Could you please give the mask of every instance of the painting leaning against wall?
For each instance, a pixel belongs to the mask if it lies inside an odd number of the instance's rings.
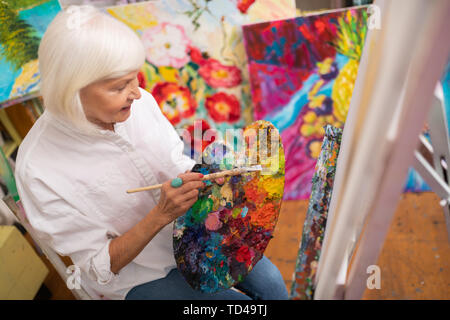
[[[311,191],[311,182],[325,132],[323,127],[328,124],[338,128],[343,128],[347,114],[367,31],[367,13],[364,8],[354,9],[353,8],[296,18],[244,26],[244,37],[248,59],[255,119],[262,119],[272,122],[280,131],[286,154],[286,171],[285,200],[308,199]]]
[[[446,115],[447,123],[447,128],[449,131],[449,136],[450,134],[450,56],[449,59],[441,79],[442,89],[443,87],[444,102]]]
[[[329,207],[332,194],[337,163],[337,158],[339,153],[342,135],[342,129],[332,127],[330,124],[325,127],[325,134],[320,153],[316,165],[312,181],[312,189],[307,212],[304,223],[300,247],[298,252],[294,276],[294,280],[291,287],[290,299],[297,300],[313,300],[314,290],[315,277],[322,249],[322,245],[325,233]]]
[[[241,26],[245,23],[295,16],[295,2],[291,0],[272,1],[266,0],[213,0],[209,1],[177,0],[166,0],[112,7],[105,9],[109,14],[126,24],[136,32],[142,40],[146,51],[146,61],[139,75],[140,86],[150,92],[154,96],[162,111],[174,127],[181,130],[185,128],[189,136],[182,136],[189,146],[191,156],[200,155],[207,145],[224,135],[227,129],[241,129],[252,121],[250,86],[248,81],[247,64],[242,38]],[[194,129],[200,133],[197,137],[193,137]]]
[[[0,103],[4,106],[12,104],[33,94],[37,94],[39,89],[38,50],[40,41],[47,27],[56,15],[61,9],[57,0],[2,0],[0,3]]]
[[[286,152],[286,169],[285,200],[304,200],[309,198],[311,191],[311,183],[324,134],[324,126],[329,124],[337,128],[343,128],[345,123],[350,103],[367,32],[367,7],[333,10],[325,13],[269,22],[246,25],[243,30],[247,56],[255,120],[262,119],[272,122],[280,132]],[[411,169],[405,191],[427,191],[427,186],[416,172]]]

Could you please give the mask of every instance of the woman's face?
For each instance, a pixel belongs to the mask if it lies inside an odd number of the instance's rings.
[[[89,121],[98,125],[107,130],[113,130],[113,125],[117,122],[123,122],[130,116],[130,107],[133,101],[142,97],[138,88],[138,81],[137,77],[138,71],[133,71],[123,77],[99,81],[91,84],[85,87],[80,90],[80,97],[86,116]]]

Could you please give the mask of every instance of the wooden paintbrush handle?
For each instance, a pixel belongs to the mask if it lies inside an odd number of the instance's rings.
[[[158,189],[162,187],[162,184],[157,184],[159,185],[155,185],[144,187],[133,189],[127,190],[127,193],[133,193],[143,191]]]
[[[202,180],[211,180],[227,176],[231,176],[238,175],[246,171],[240,168],[235,168],[237,169],[233,169],[219,172],[205,175],[203,176]],[[144,187],[133,189],[127,190],[127,193],[132,193],[151,190],[158,189],[162,187],[162,184],[157,184],[159,185],[156,185]]]
[[[206,175],[201,179],[204,180],[210,180],[219,178],[227,176],[232,176],[241,174],[244,170],[243,170],[239,168],[235,168],[237,169],[228,170],[210,174]]]

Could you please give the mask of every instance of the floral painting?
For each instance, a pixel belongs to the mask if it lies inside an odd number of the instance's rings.
[[[10,105],[24,99],[28,96],[38,93],[40,76],[39,75],[37,55],[40,41],[47,27],[56,15],[61,9],[57,0],[4,0],[0,2],[0,103],[4,106]]]
[[[350,102],[367,31],[367,14],[364,7],[357,9],[346,9],[315,15],[248,25],[243,28],[246,49],[248,56],[254,114],[254,119],[264,119],[273,123],[280,131],[286,154],[286,176],[285,199],[308,199],[312,188],[311,182],[325,132],[324,126],[329,124],[337,128],[343,128]]]
[[[195,165],[192,171],[207,174],[234,168],[242,160],[251,164],[250,158],[244,159],[244,155],[256,154],[263,155],[258,163],[264,170],[226,177],[224,183],[220,185],[213,181],[207,181],[207,187],[199,194],[199,198],[184,216],[178,217],[174,224],[173,243],[175,259],[179,270],[191,287],[197,290],[212,293],[229,288],[242,281],[261,258],[271,238],[277,222],[282,200],[284,183],[284,152],[278,132],[273,125],[265,121],[260,120],[246,127],[242,134],[245,139],[245,151],[240,154],[227,147],[223,143],[215,142],[204,149],[204,163]],[[267,148],[272,151],[269,155]]]
[[[295,15],[295,4],[293,0],[272,1],[268,0],[164,0],[107,8],[107,12],[133,29],[142,40],[146,51],[146,62],[139,75],[140,86],[150,92],[155,98],[164,114],[177,129],[186,129],[189,133],[198,127],[202,133],[209,130],[209,138],[205,140],[200,137],[199,145],[190,137],[192,146],[198,146],[194,151],[199,153],[220,134],[224,134],[227,129],[242,128],[252,121],[250,90],[245,52],[242,40],[241,26],[252,21],[262,21],[279,18],[284,18]]]

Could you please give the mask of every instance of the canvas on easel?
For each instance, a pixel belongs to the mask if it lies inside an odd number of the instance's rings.
[[[315,299],[361,299],[367,284],[367,268],[376,263],[403,187],[408,168],[412,164],[420,133],[431,106],[435,86],[441,77],[450,53],[450,44],[447,40],[449,31],[450,3],[445,0],[438,0],[428,4],[418,0],[375,1],[380,10],[381,29],[369,30],[366,49],[363,53],[343,137],[336,171],[336,175],[322,251],[317,272]],[[417,17],[422,17],[422,24],[417,24]]]

